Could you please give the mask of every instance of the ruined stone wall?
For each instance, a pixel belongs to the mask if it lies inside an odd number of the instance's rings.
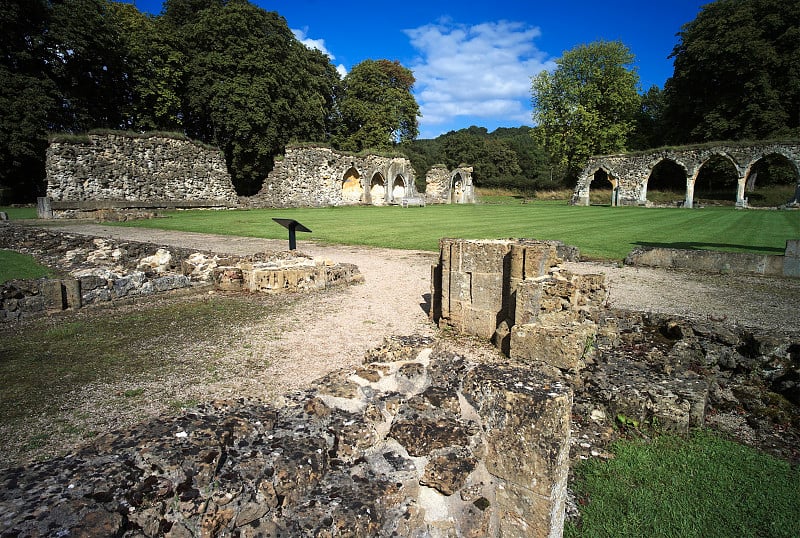
[[[190,141],[157,136],[140,137],[122,134],[88,134],[88,142],[52,142],[47,151],[47,197],[54,202],[102,202],[132,202],[146,202],[153,205],[192,201],[226,206],[237,205],[238,199],[222,154],[217,150],[208,149]]]
[[[589,196],[590,186],[595,172],[602,170],[606,172],[614,190],[612,205],[647,205],[648,181],[653,170],[660,162],[672,161],[682,169],[686,177],[687,185],[684,205],[691,208],[693,204],[695,181],[702,166],[713,157],[720,157],[731,163],[736,169],[738,176],[737,192],[732,194],[732,200],[735,196],[737,206],[744,207],[748,204],[745,195],[746,182],[753,168],[760,160],[769,155],[778,155],[787,159],[794,167],[797,174],[798,192],[800,192],[800,142],[778,142],[749,145],[722,144],[710,146],[661,149],[649,152],[596,156],[591,157],[578,179],[571,203],[578,205],[589,205]],[[799,204],[798,194],[790,204]]]
[[[428,203],[437,204],[451,204],[474,203],[476,198],[472,176],[473,167],[460,167],[450,172],[443,165],[435,165],[426,173],[426,199]]]
[[[400,204],[404,198],[413,198],[418,196],[414,181],[415,173],[408,159],[401,157],[385,157],[374,155],[357,156],[337,152],[327,147],[287,147],[283,159],[276,160],[274,168],[267,177],[261,190],[248,202],[252,205],[270,207],[317,207],[364,204],[369,205]]]
[[[607,293],[603,275],[573,275],[558,266],[562,259],[577,259],[577,249],[553,241],[515,240],[483,240],[441,239],[439,263],[432,268],[432,299],[431,318],[441,327],[449,327],[461,333],[492,340],[505,354],[522,362],[541,361],[560,369],[578,369],[585,358],[586,341],[593,339],[597,327],[591,317],[604,303]]]
[[[198,285],[215,285],[222,289],[272,293],[301,292],[364,281],[356,265],[316,260],[295,251],[283,252],[267,252],[251,257],[234,257],[187,249],[130,241],[121,242],[109,239],[42,230],[3,223],[0,227],[0,247],[34,256],[39,262],[64,274],[58,279],[16,280],[0,284],[0,323],[38,316],[47,312],[81,308],[88,305],[151,295]]]

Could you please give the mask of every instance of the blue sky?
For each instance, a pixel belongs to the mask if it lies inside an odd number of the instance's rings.
[[[553,69],[554,60],[577,45],[603,39],[623,41],[635,56],[642,91],[653,85],[662,87],[673,71],[670,55],[682,25],[693,20],[706,0],[560,0],[518,0],[462,1],[410,0],[387,2],[352,0],[296,0],[292,1],[250,0],[255,4],[282,15],[300,40],[327,53],[342,74],[365,59],[395,59],[413,71],[417,81],[413,91],[421,109],[420,138],[432,138],[449,131],[477,125],[490,129],[531,125],[530,77],[544,69]],[[124,0],[135,4],[141,12],[161,13],[162,0]]]

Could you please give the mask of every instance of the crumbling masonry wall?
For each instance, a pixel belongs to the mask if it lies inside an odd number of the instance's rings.
[[[273,207],[317,207],[351,205],[380,205],[401,204],[404,198],[418,198],[415,182],[415,173],[409,160],[403,157],[384,157],[376,155],[356,155],[341,153],[326,147],[296,147],[288,146],[282,159],[276,160],[274,168],[265,180],[261,190],[249,202],[252,206]]]
[[[100,438],[74,455],[0,472],[0,531],[3,535],[184,536],[389,536],[561,537],[568,472],[571,390],[562,384],[510,365],[476,363],[422,339],[395,339],[369,355],[360,368],[336,372],[318,381],[316,389],[289,396],[276,406],[250,401],[208,403],[180,417],[163,417]]]
[[[450,172],[444,165],[435,165],[426,173],[426,190],[425,194],[427,203],[434,204],[459,204],[475,202],[475,193],[472,175],[473,167],[459,167]]]
[[[48,204],[58,217],[59,211],[70,209],[97,210],[107,208],[145,207],[172,207],[235,206],[239,202],[221,151],[209,149],[191,141],[158,136],[133,136],[123,133],[111,134],[90,134],[84,142],[53,141],[48,148],[46,160]]]

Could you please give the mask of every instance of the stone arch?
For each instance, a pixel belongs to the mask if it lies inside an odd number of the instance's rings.
[[[709,151],[701,156],[695,172],[691,180],[691,189],[693,194],[693,198],[697,198],[698,190],[702,192],[704,188],[708,188],[708,193],[715,196],[722,192],[727,193],[730,187],[731,193],[730,199],[735,200],[736,206],[746,206],[746,201],[744,198],[744,176],[740,166],[736,159],[728,153],[724,151]],[[706,185],[703,181],[706,172],[713,163],[721,163],[724,167],[732,169],[735,180],[735,185],[713,184]],[[715,192],[714,189],[720,189]]]
[[[391,201],[398,203],[406,196],[406,186],[407,184],[405,178],[401,174],[397,174],[393,182],[391,194]]]
[[[348,204],[357,204],[363,200],[364,190],[361,180],[361,177],[355,166],[351,166],[343,175],[341,185],[341,191],[343,203]]]
[[[386,182],[382,174],[376,171],[370,180],[370,201],[372,205],[378,206],[386,204]]]
[[[648,173],[643,186],[643,201],[647,201],[647,191],[662,190],[674,191],[682,196],[684,201],[688,199],[688,191],[690,174],[686,165],[678,159],[671,156],[662,156],[648,164]]]
[[[767,160],[775,161],[776,157],[779,162],[787,166],[793,173],[791,185],[794,193],[794,199],[796,199],[800,190],[800,163],[784,152],[776,148],[771,151],[765,151],[758,155],[754,155],[746,168],[744,175],[744,191],[748,205],[763,205],[758,203],[759,194],[755,193],[758,180],[759,172],[763,173],[772,171],[772,167],[768,168]]]
[[[590,195],[592,188],[599,188],[606,185],[611,186],[610,204],[614,207],[617,203],[618,180],[608,168],[604,166],[598,166],[596,170],[591,175],[587,182],[587,195]]]
[[[462,199],[464,190],[464,180],[460,172],[455,172],[451,178],[450,184],[451,184],[450,192],[451,198],[451,203],[462,203]]]
[[[619,186],[618,175],[614,169],[605,162],[597,161],[592,161],[583,171],[578,179],[573,197],[573,201],[577,201],[581,205],[590,205],[590,192],[592,183],[595,181],[598,172],[602,172],[602,176],[604,176],[612,186],[611,203],[612,207],[618,204],[618,200]]]

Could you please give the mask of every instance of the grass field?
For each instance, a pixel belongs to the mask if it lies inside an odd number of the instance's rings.
[[[35,279],[52,275],[52,271],[46,267],[39,264],[30,256],[7,250],[0,249],[0,284],[12,279]]]
[[[476,205],[429,206],[422,208],[374,207],[346,207],[315,209],[201,211],[178,211],[166,213],[166,218],[126,222],[120,225],[270,238],[287,238],[287,231],[270,220],[275,217],[296,219],[312,230],[312,234],[298,233],[298,241],[309,239],[321,242],[437,251],[439,238],[446,237],[480,239],[513,237],[558,240],[579,247],[583,256],[595,259],[622,259],[638,245],[750,252],[764,254],[783,254],[787,238],[800,238],[800,211],[744,211],[726,207],[698,209],[652,208],[594,206],[586,207],[570,206],[561,201],[522,202],[518,199],[505,199]]]
[[[766,454],[760,453],[748,447],[727,441],[707,431],[699,430],[687,439],[667,435],[658,437],[651,442],[641,440],[617,442],[613,448],[614,458],[607,461],[592,459],[581,463],[575,470],[576,479],[574,489],[581,505],[581,526],[567,523],[564,535],[569,538],[586,536],[667,537],[800,537],[800,469]]]

